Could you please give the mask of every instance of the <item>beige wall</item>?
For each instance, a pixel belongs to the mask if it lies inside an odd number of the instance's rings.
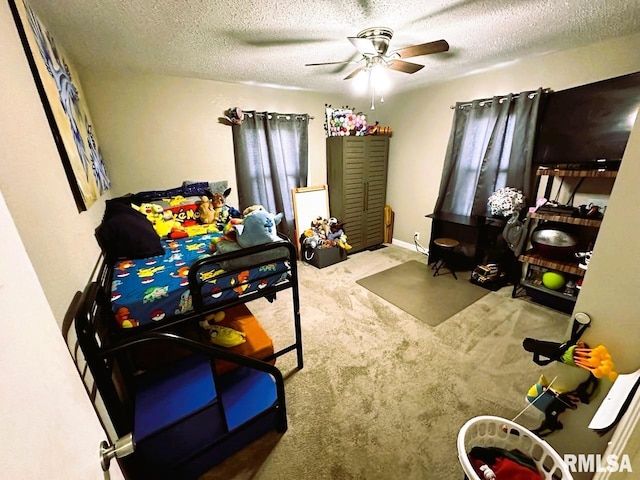
[[[228,108],[236,106],[249,110],[289,113],[307,113],[315,118],[310,121],[309,140],[310,185],[325,184],[326,177],[324,115],[325,103],[342,104],[339,97],[324,94],[232,84],[194,79],[152,75],[139,75],[123,72],[81,71],[83,86],[89,98],[90,107],[103,147],[103,151],[113,183],[113,195],[144,190],[175,187],[185,180],[228,180],[233,189],[228,202],[241,210],[247,206],[237,204],[233,145],[231,127],[218,122]]]
[[[100,220],[104,209],[104,198],[98,201],[86,212],[78,213],[68,182],[28,65],[7,2],[2,2],[0,9],[0,56],[4,65],[0,70],[0,127],[2,138],[0,145],[0,189],[11,212],[19,232],[56,318],[61,320],[75,291],[85,284],[96,261],[99,251],[92,232]]]
[[[74,292],[87,278],[98,254],[91,233],[96,221],[93,212],[78,214],[69,188],[6,1],[0,2],[0,84],[0,182],[0,304],[2,311],[0,318],[0,368],[2,383],[0,390],[0,422],[3,439],[0,460],[3,478],[20,479],[104,479],[98,458],[99,443],[107,438],[100,425],[62,338],[53,310],[62,316]],[[123,478],[116,466],[112,466],[112,479]]]

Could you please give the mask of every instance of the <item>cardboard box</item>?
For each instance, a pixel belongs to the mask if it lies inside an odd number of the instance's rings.
[[[313,249],[313,255],[306,254],[305,258],[306,262],[320,269],[343,261],[347,259],[346,251],[343,248],[337,247],[325,248],[319,248]],[[307,257],[311,256],[311,258]]]

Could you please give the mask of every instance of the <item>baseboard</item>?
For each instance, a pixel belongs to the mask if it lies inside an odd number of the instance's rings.
[[[393,238],[391,244],[394,245],[414,251],[417,251],[415,245],[412,243],[405,242],[397,239]],[[425,253],[428,255],[428,252]]]

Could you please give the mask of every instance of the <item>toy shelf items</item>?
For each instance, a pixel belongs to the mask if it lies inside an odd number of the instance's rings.
[[[566,313],[571,313],[575,304],[583,278],[587,271],[588,262],[601,224],[602,214],[598,205],[587,210],[586,205],[581,208],[560,205],[551,208],[541,207],[527,213],[529,224],[525,249],[518,257],[522,265],[521,279],[514,284],[513,297],[518,296],[523,290],[533,300]],[[584,180],[590,181],[588,192],[581,193],[588,198],[591,189],[597,192],[593,195],[601,197],[610,193],[617,171],[613,170],[566,170],[547,168],[538,168],[537,173],[539,187],[541,178],[547,177],[544,193],[538,192],[547,199],[551,197],[555,179],[559,179],[558,194],[564,181],[577,183],[569,201],[573,202],[573,196]],[[544,227],[567,233],[578,242],[573,251],[558,254],[549,249],[540,248],[531,241],[535,231]]]

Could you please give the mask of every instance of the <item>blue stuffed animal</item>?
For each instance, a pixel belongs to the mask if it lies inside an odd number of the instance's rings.
[[[236,241],[242,247],[248,247],[268,243],[279,240],[276,227],[283,218],[282,212],[275,215],[263,209],[256,209],[244,217],[241,225],[236,225],[237,237]]]

